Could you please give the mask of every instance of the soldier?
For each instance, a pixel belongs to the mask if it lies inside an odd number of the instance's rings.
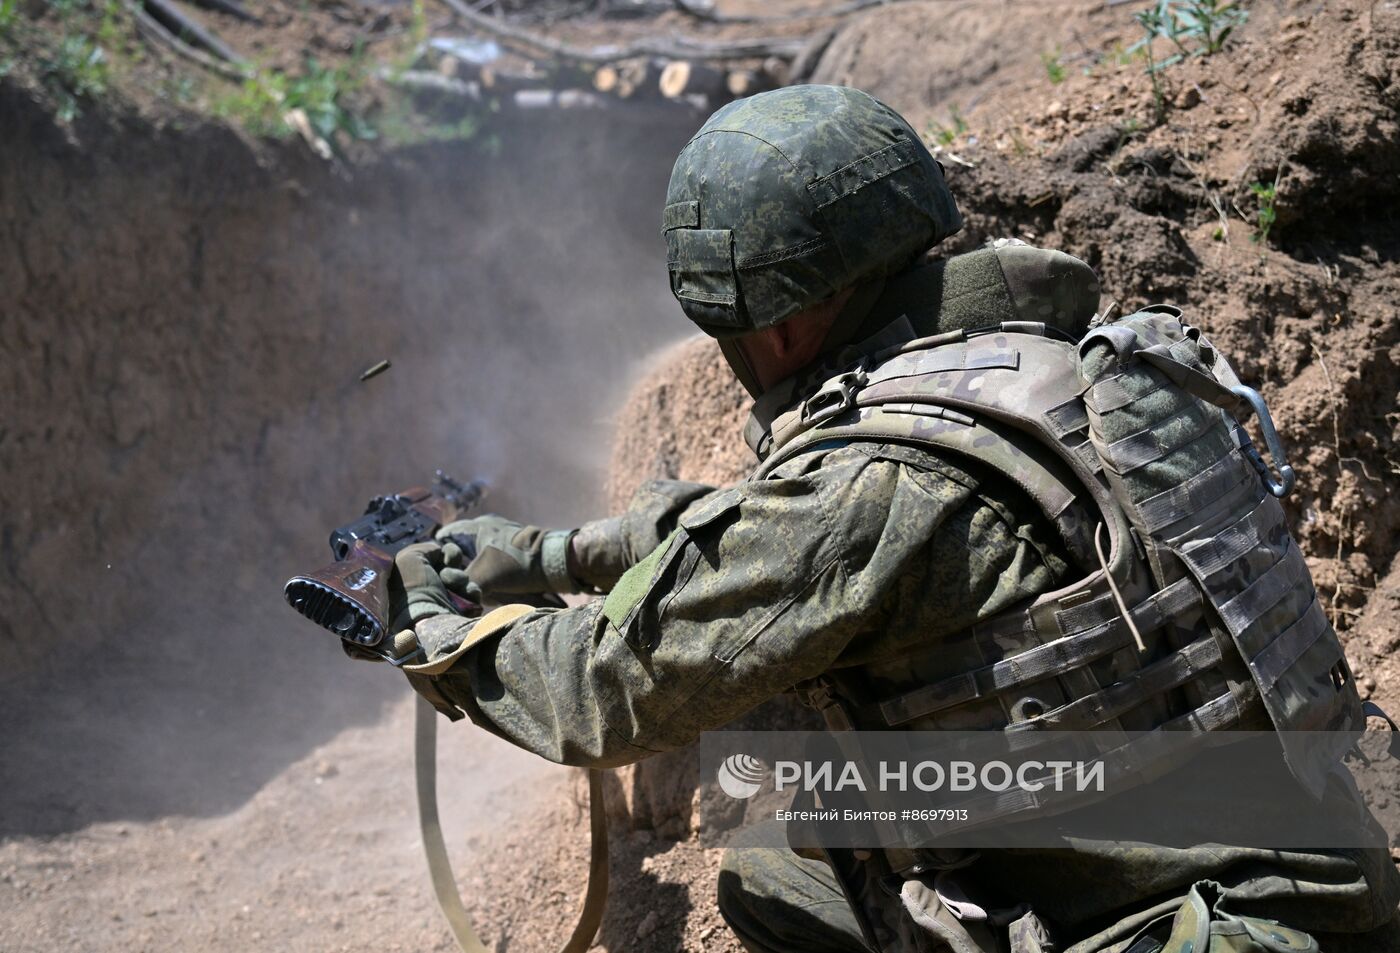
[[[626,514],[568,531],[539,529],[489,515],[446,526],[434,545],[410,546],[396,560],[401,586],[397,629],[411,626],[427,661],[406,667],[417,690],[449,717],[463,717],[554,762],[595,767],[618,766],[689,744],[775,695],[796,690],[838,727],[1003,727],[1046,715],[1023,698],[975,697],[925,716],[872,722],[870,701],[902,696],[978,668],[968,634],[1095,569],[1040,493],[991,456],[851,429],[841,439],[801,441],[792,434],[850,411],[852,393],[883,358],[914,338],[1005,321],[1040,322],[1078,338],[1098,304],[1093,272],[1067,255],[1010,245],[932,263],[924,255],[962,224],[939,167],[909,125],[890,108],[853,89],[806,85],[753,96],[717,111],[675,162],[663,217],[672,289],[687,316],[714,339],[756,403],[745,437],[765,463],[755,478],[724,490],[669,480],[644,484]],[[898,850],[833,853],[828,863],[773,848],[730,849],[720,873],[718,903],[727,922],[750,951],[952,950],[963,953],[1287,951],[1334,948],[1348,935],[1375,944],[1396,910],[1397,877],[1384,850],[1274,851],[1226,847],[1167,849],[1087,841],[1070,850],[991,850],[950,856]],[[475,619],[454,615],[448,589],[509,603],[510,594],[596,592],[607,598],[560,611],[507,604]],[[1217,658],[1232,726],[1268,725],[1267,707],[1238,660]],[[1323,704],[1350,711],[1349,685]],[[1055,709],[1083,699],[1068,688]],[[1149,726],[1181,712],[1164,707]]]

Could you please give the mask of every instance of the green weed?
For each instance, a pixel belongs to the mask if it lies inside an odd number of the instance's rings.
[[[1128,54],[1146,50],[1150,61],[1152,43],[1159,38],[1170,42],[1177,52],[1171,56],[1155,63],[1155,69],[1163,69],[1190,56],[1207,55],[1219,52],[1235,29],[1247,20],[1249,13],[1233,0],[1158,0],[1155,5],[1134,15],[1134,19],[1144,30],[1145,36],[1127,50]]]
[[[63,122],[70,122],[80,114],[79,100],[94,98],[106,91],[108,78],[106,58],[102,48],[87,36],[75,32],[64,35],[53,50],[42,55],[39,60],[39,67],[48,87],[58,100],[58,118]]]
[[[954,106],[949,111],[949,123],[946,125],[935,120],[930,122],[926,136],[941,145],[946,146],[951,145],[957,138],[968,130],[968,125],[959,112],[958,107]]]
[[[346,96],[364,83],[357,56],[350,67],[323,68],[315,59],[308,59],[301,73],[293,76],[278,70],[260,70],[243,82],[236,92],[215,101],[213,108],[216,113],[237,122],[254,135],[276,138],[286,137],[293,132],[284,117],[290,112],[299,109],[304,113],[311,128],[320,137],[334,146],[337,133],[342,132],[352,138],[362,140],[375,138],[377,134],[347,103]]]
[[[1048,78],[1052,85],[1058,85],[1064,81],[1067,74],[1064,66],[1061,61],[1058,49],[1055,53],[1045,52],[1041,53],[1041,59]]]
[[[420,116],[414,115],[411,110],[395,110],[385,115],[379,126],[379,131],[385,140],[395,146],[409,146],[429,143],[450,142],[462,142],[474,139],[479,133],[481,126],[480,120],[475,114],[469,114],[454,121],[427,122]]]
[[[0,36],[6,36],[17,21],[18,17],[18,0],[0,0]]]
[[[71,20],[74,16],[88,9],[88,0],[47,0],[48,7],[62,20],[66,22]]]
[[[1251,183],[1249,187],[1257,202],[1257,227],[1251,238],[1257,244],[1267,243],[1270,232],[1277,219],[1276,199],[1278,182],[1274,182],[1269,185],[1258,181]]]

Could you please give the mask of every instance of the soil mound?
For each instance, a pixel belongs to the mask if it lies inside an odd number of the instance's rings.
[[[618,414],[605,495],[615,511],[625,507],[639,483],[651,478],[679,479],[724,486],[741,480],[756,462],[740,436],[751,400],[728,367],[713,340],[697,335],[659,352],[645,363],[652,368],[635,386]]]

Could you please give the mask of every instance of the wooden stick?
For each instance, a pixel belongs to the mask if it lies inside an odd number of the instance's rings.
[[[246,22],[260,23],[259,19],[251,13],[236,0],[193,0],[197,5],[209,9],[228,14]]]
[[[844,16],[878,6],[888,6],[911,0],[855,0],[825,8],[811,8],[786,14],[764,15],[727,15],[716,12],[712,0],[701,2],[694,0],[674,0],[676,8],[688,15],[709,23],[733,24],[775,23]]]
[[[636,57],[659,57],[667,59],[724,60],[776,56],[793,57],[803,48],[801,40],[767,39],[721,44],[711,44],[685,40],[669,42],[646,39],[619,46],[578,47],[551,39],[475,11],[462,0],[442,0],[460,19],[484,31],[516,45],[558,59],[587,63],[607,64]]]
[[[423,90],[478,100],[482,97],[479,84],[445,76],[437,72],[418,70],[411,70],[398,73],[385,69],[377,73],[380,79],[386,83],[414,90]]]
[[[191,16],[183,11],[173,0],[142,0],[144,7],[170,32],[186,42],[191,40],[203,47],[219,59],[236,66],[246,66],[246,61],[230,47]]]
[[[246,66],[232,67],[202,51],[189,46],[143,9],[137,0],[124,0],[125,7],[132,16],[139,32],[149,40],[169,49],[178,55],[226,78],[237,80],[247,79],[251,74]]]

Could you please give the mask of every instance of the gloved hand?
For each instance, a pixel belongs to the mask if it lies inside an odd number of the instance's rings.
[[[481,593],[496,594],[571,593],[580,591],[580,585],[569,575],[567,561],[568,546],[573,530],[549,530],[520,524],[494,514],[449,523],[437,532],[436,539],[442,544],[446,565],[442,572],[442,581],[455,592],[473,599]],[[454,567],[465,564],[465,571]]]
[[[437,543],[424,542],[411,545],[398,552],[394,560],[394,570],[389,579],[390,609],[390,622],[388,633],[392,636],[409,629],[422,620],[433,616],[458,613],[440,574],[446,565],[443,547]]]

